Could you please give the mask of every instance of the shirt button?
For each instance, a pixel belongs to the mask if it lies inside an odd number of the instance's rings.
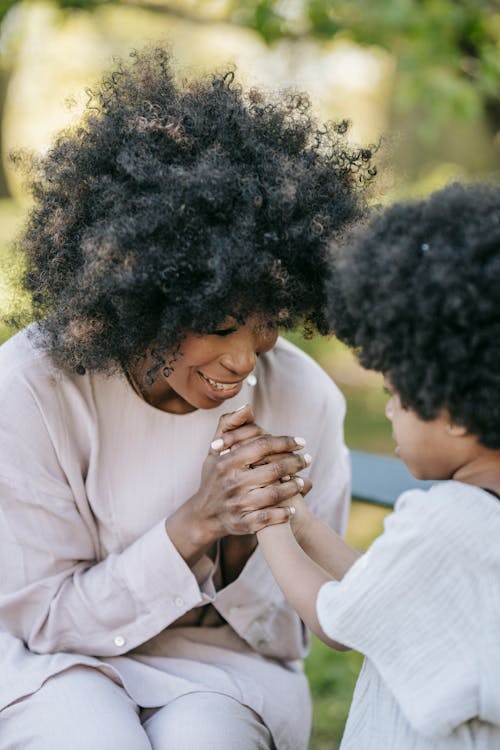
[[[120,648],[124,646],[126,642],[126,640],[122,635],[119,635],[115,636],[114,641],[115,646],[119,647]]]
[[[174,604],[179,608],[183,607],[184,603],[184,601],[182,597],[178,596],[174,598]]]

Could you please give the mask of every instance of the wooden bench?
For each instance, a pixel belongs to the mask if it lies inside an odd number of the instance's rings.
[[[399,459],[361,451],[350,450],[352,473],[352,499],[368,503],[391,508],[400,494],[406,490],[416,488],[428,488],[433,482],[417,480],[413,477],[403,462]]]

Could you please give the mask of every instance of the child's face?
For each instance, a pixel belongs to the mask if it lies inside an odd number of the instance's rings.
[[[403,408],[399,396],[392,386],[389,380],[385,377],[385,385],[390,397],[386,405],[385,414],[392,424],[392,430],[396,445],[395,453],[403,460],[412,474],[419,479],[450,479],[460,467],[462,458],[456,451],[461,446],[450,434],[450,418],[447,412],[443,411],[434,419],[427,421],[422,420],[413,410]]]

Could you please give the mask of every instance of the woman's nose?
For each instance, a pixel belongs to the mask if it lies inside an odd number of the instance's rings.
[[[240,377],[244,377],[250,373],[254,368],[256,363],[256,353],[254,347],[248,343],[245,343],[231,348],[231,350],[226,353],[222,359],[223,365],[229,370]]]

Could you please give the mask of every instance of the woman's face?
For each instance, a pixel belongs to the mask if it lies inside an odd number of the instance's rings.
[[[176,413],[186,413],[199,408],[208,409],[216,407],[239,393],[245,380],[255,367],[257,355],[273,348],[278,336],[278,328],[258,316],[253,316],[240,326],[232,317],[227,319],[211,333],[205,334],[189,333],[183,340],[172,367],[172,372],[166,377],[160,374],[154,387],[156,404],[165,410]],[[163,390],[160,386],[158,380],[163,381]]]

